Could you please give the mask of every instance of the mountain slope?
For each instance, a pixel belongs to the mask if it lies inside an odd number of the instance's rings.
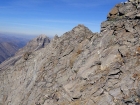
[[[120,12],[117,11],[114,15],[117,15],[117,17],[113,16],[113,18],[108,16],[108,20],[101,24],[101,33],[92,33],[88,28],[83,25],[79,25],[74,28],[70,31],[65,33],[63,36],[59,37],[56,36],[51,42],[42,49],[36,51],[28,55],[28,59],[21,58],[12,66],[5,68],[1,69],[0,74],[0,103],[3,105],[63,105],[140,105],[140,67],[139,63],[140,53],[140,39],[139,26],[140,22],[138,18],[123,17],[123,15],[130,12],[125,9],[126,13],[120,16]],[[139,5],[137,0],[132,0],[127,3],[122,3],[117,6],[117,10],[131,5],[137,6]],[[112,9],[110,13],[112,17]],[[138,9],[135,10],[139,11]]]

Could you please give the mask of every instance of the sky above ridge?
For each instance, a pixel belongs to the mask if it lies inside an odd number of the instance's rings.
[[[101,22],[105,21],[108,13],[112,7],[113,8],[117,3],[124,2],[127,0],[0,0],[0,32],[6,33],[10,33],[34,35],[45,34],[49,36],[53,36],[56,34],[61,35],[66,32],[71,30],[71,29],[79,24],[83,24],[88,27],[91,31],[95,32],[99,32],[100,30],[100,26]]]

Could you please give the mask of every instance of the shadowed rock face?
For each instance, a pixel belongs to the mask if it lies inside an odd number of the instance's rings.
[[[60,37],[56,37],[47,45],[42,49],[35,51],[31,53],[26,53],[24,57],[20,59],[12,66],[5,68],[1,69],[0,74],[0,103],[3,105],[68,105],[140,105],[140,40],[140,29],[139,25],[140,23],[139,19],[135,18],[132,19],[126,18],[121,19],[104,21],[101,25],[101,33],[92,33],[88,28],[83,25],[79,25],[72,29],[71,31],[67,32]]]

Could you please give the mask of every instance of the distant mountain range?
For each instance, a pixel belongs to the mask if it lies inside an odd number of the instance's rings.
[[[20,36],[14,35],[16,36],[6,34],[0,33],[0,63],[1,63],[8,58],[12,56],[21,48],[26,45],[26,43],[33,37],[22,36],[21,34]]]
[[[26,45],[25,46],[21,48],[17,51],[14,52],[15,55],[11,57],[8,59],[7,59],[0,64],[0,69],[3,68],[8,68],[6,67],[11,66],[15,64],[20,58],[25,58],[23,59],[27,60],[30,54],[36,51],[41,49],[42,48],[43,48],[49,44],[50,42],[50,38],[44,35],[41,35],[37,36],[38,37],[31,39],[33,40],[28,41]],[[14,50],[14,47],[13,49],[11,45],[11,49]],[[20,43],[17,44],[20,45]],[[19,40],[21,40],[20,38]]]

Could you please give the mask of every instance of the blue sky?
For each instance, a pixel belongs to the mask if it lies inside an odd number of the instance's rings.
[[[100,30],[100,24],[101,22],[106,20],[106,17],[111,8],[113,8],[115,4],[126,1],[127,0],[76,0],[0,0],[0,32],[22,34],[34,35],[45,34],[49,36],[53,36],[56,34],[61,35],[66,32],[70,30],[74,27],[79,24],[83,24],[88,27],[88,28],[94,32],[99,32]]]

